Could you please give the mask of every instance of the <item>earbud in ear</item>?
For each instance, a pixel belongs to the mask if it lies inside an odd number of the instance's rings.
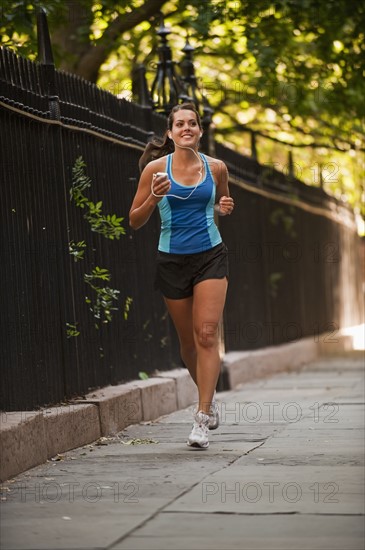
[[[200,133],[200,137],[202,137],[202,135],[204,134]]]

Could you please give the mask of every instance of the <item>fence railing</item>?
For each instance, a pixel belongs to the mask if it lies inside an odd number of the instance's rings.
[[[56,71],[54,84],[56,92],[51,98],[48,93],[49,73],[45,66],[22,59],[5,49],[0,49],[1,186],[2,242],[5,260],[2,264],[1,307],[1,344],[2,410],[26,410],[61,402],[98,387],[136,379],[140,371],[148,373],[180,366],[177,338],[168,318],[161,296],[153,290],[154,268],[159,229],[158,214],[154,214],[148,224],[136,233],[128,227],[127,216],[138,182],[138,160],[151,133],[163,135],[166,119],[148,109],[116,97],[77,77]],[[334,339],[340,327],[359,323],[362,315],[360,274],[358,269],[360,244],[352,212],[318,188],[309,187],[216,143],[217,156],[226,162],[230,172],[230,187],[236,206],[233,216],[219,219],[220,228],[230,254],[230,282],[224,319],[225,350],[244,350],[285,342],[311,335],[316,338],[332,329]],[[124,217],[125,234],[118,240],[111,240],[92,230],[81,209],[70,198],[73,165],[82,155],[93,185],[86,191],[93,204],[102,201],[102,212]],[[97,267],[110,271],[111,279],[98,285],[119,290],[118,311],[112,311],[112,320],[105,324],[95,317],[96,293],[85,280]],[[71,250],[80,243],[85,257],[76,262]]]

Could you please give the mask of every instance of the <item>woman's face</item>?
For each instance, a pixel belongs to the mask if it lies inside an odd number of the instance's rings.
[[[198,123],[196,115],[193,111],[185,109],[181,109],[173,114],[173,123],[172,128],[169,132],[169,137],[176,143],[181,146],[190,147],[196,147],[201,136],[201,130]]]

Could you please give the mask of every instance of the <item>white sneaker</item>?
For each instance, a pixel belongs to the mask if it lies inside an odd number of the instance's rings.
[[[213,400],[210,407],[209,416],[209,430],[214,430],[218,428],[219,426],[220,421],[219,416],[219,410],[217,402]]]
[[[209,416],[202,411],[198,411],[194,416],[194,421],[191,433],[190,434],[187,443],[188,446],[203,448],[208,448],[209,444],[208,436],[209,430]]]

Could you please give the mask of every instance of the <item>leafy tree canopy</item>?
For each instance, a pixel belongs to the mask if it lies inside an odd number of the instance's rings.
[[[1,29],[1,43],[16,50],[21,54],[35,59],[37,53],[35,19],[35,8],[42,5],[47,12],[57,67],[80,75],[115,93],[131,97],[131,76],[133,68],[144,62],[150,84],[153,78],[159,40],[155,32],[163,12],[166,25],[171,27],[170,43],[175,61],[180,61],[187,34],[195,48],[194,59],[200,86],[215,110],[216,138],[244,154],[250,154],[250,134],[253,130],[258,137],[258,155],[261,162],[273,163],[278,169],[286,170],[288,149],[292,150],[297,176],[310,184],[319,184],[319,169],[322,165],[324,185],[327,191],[346,200],[358,210],[362,204],[363,152],[364,130],[362,122],[364,114],[364,53],[365,5],[357,0],[128,0],[53,0],[46,2],[35,2],[3,0]]]

